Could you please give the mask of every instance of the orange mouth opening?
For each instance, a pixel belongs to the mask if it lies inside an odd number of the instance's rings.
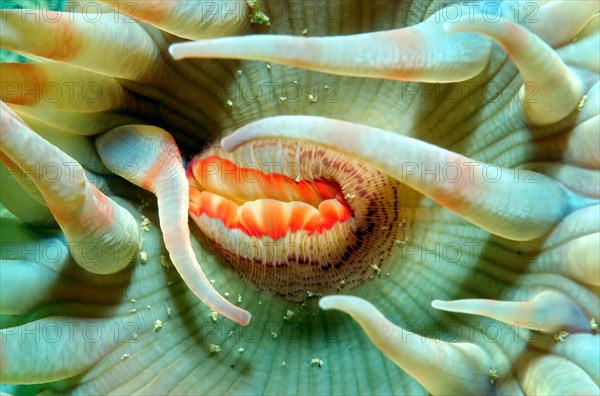
[[[250,236],[260,237],[266,235],[276,240],[286,235],[289,231],[294,232],[301,230],[307,231],[309,235],[330,229],[336,224],[348,220],[352,215],[352,211],[345,199],[339,184],[333,181],[317,179],[313,180],[296,180],[279,173],[266,173],[257,167],[240,167],[235,163],[214,155],[201,159],[195,158],[188,166],[187,175],[190,186],[190,213],[198,217],[204,214],[211,218],[220,220],[228,228],[241,230]]]

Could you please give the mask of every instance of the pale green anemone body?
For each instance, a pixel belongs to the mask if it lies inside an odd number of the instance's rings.
[[[15,215],[2,211],[0,290],[1,337],[0,356],[2,390],[19,394],[34,392],[193,394],[566,394],[598,392],[600,374],[599,305],[600,193],[598,2],[481,2],[453,4],[387,1],[264,2],[264,15],[253,2],[72,2],[59,15],[40,5],[37,11],[3,10],[1,46],[39,61],[35,65],[1,64],[2,75],[2,204]],[[366,283],[340,292],[361,298],[322,298],[322,309],[338,308],[352,315],[321,309],[313,298],[302,304],[291,303],[243,282],[194,225],[190,225],[192,250],[207,280],[223,298],[253,315],[245,327],[218,315],[196,297],[204,281],[173,266],[184,260],[173,254],[186,238],[169,239],[159,189],[132,152],[135,145],[108,149],[97,135],[128,124],[159,126],[170,133],[186,160],[206,143],[239,131],[222,142],[225,150],[263,136],[308,141],[350,154],[406,184],[408,193],[398,201],[398,226],[404,235]],[[380,32],[416,25],[414,30],[336,41],[300,41],[315,37]],[[172,42],[249,34],[247,40],[206,40],[182,55]],[[143,134],[152,128],[140,126],[122,129]],[[177,58],[193,55],[207,60],[173,60],[169,51]],[[274,38],[263,33],[298,37]]]

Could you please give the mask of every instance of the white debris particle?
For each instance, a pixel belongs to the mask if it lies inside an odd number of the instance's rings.
[[[176,282],[172,281],[169,281],[168,283],[167,281],[167,286],[171,286],[172,285]]]
[[[295,312],[291,310],[288,309],[285,316],[283,317],[285,321],[286,320],[291,320],[295,314]]]
[[[271,335],[272,339],[276,339],[278,336],[278,334],[277,333],[273,331],[272,333],[271,331]]]
[[[242,347],[241,346],[238,350],[239,353],[243,353],[245,349]]]
[[[403,246],[407,243],[406,242],[398,239],[397,239],[394,241],[396,245]]]
[[[580,112],[581,112],[586,101],[588,96],[587,95],[583,95],[583,96],[579,102],[577,106],[577,111]]]
[[[171,267],[171,266],[166,256],[165,255],[161,255],[160,258],[161,264],[165,270],[170,271]]]
[[[379,228],[382,230],[386,230],[389,228],[387,226],[383,225]]]
[[[127,353],[123,353],[125,354],[121,355],[120,359],[123,360],[125,360],[129,358],[130,356],[131,355]]]
[[[172,312],[172,311],[171,307],[167,307],[167,315],[170,316],[171,316]]]
[[[242,302],[242,298],[241,294],[238,294],[238,297],[237,302],[240,303]]]
[[[308,298],[309,296],[309,298],[314,296],[315,294],[314,292],[310,291],[306,291],[307,295]]]
[[[140,203],[138,207],[138,210],[141,211],[146,208],[150,206],[150,200],[143,199],[142,197],[138,195],[138,198],[140,198]]]
[[[149,231],[150,227],[150,222],[148,218],[144,216],[142,216],[142,220],[140,224],[143,231]]]
[[[215,279],[210,279],[210,284],[214,286],[215,282]]]
[[[233,107],[233,102],[229,99],[228,98],[226,102],[227,106],[232,107]]]
[[[242,70],[237,70],[237,74],[241,76],[242,74]]]
[[[210,353],[219,353],[222,349],[223,348],[219,345],[215,344],[211,344],[210,343],[209,348]]]
[[[317,98],[311,94],[310,95],[309,93],[308,98],[309,103],[315,103],[317,102]]]
[[[285,102],[287,101],[287,97],[283,96],[280,96],[279,99],[281,102]]]
[[[598,329],[598,324],[597,322],[593,317],[590,321],[590,326],[592,330],[593,331],[597,331]]]
[[[489,379],[491,384],[495,384],[495,383],[498,378],[497,370],[491,369],[488,371]]]
[[[147,252],[145,251],[140,251],[139,256],[140,254],[140,260],[142,264],[146,264],[147,260]]]
[[[134,332],[132,335],[132,337],[134,340],[138,340],[138,334]]]
[[[233,329],[232,331],[231,329],[228,334],[228,337],[231,337],[234,333]]]
[[[328,85],[324,85],[323,89],[326,90],[330,89],[329,88],[329,86]]]
[[[153,307],[151,305],[147,305],[146,307],[147,309],[151,309]]]
[[[377,264],[373,264],[371,267],[377,275],[377,276],[381,276],[381,271],[378,265]]]
[[[229,295],[229,292],[225,292],[224,295],[224,297],[227,297],[225,298],[229,297],[230,293]]]
[[[260,4],[258,0],[247,0],[247,3],[250,9],[249,18],[250,23],[268,26],[270,25],[270,19],[264,12],[261,8]]]
[[[271,68],[270,64],[266,64],[266,68],[269,70],[271,70]]]
[[[353,199],[357,196],[354,194],[347,193],[346,195],[345,193],[345,198],[348,199]]]
[[[558,342],[563,342],[570,334],[569,332],[565,331],[560,331],[554,334],[554,340]]]
[[[308,33],[308,28],[304,28],[303,32],[302,30],[302,35],[307,35]]]
[[[258,305],[262,305],[262,300],[259,300],[258,303]]]
[[[130,303],[135,303],[138,301],[134,298],[133,297],[130,301],[132,302]]]
[[[285,367],[286,365],[286,361],[282,361],[281,364],[282,367]]]
[[[133,313],[137,312],[137,309],[135,308],[133,308],[129,310],[129,313]]]
[[[320,358],[316,357],[311,359],[311,365],[314,366],[323,367],[324,363]]]
[[[297,85],[299,84],[297,80],[294,80],[293,83]]]
[[[217,321],[218,317],[218,312],[214,311],[211,309],[209,315],[210,318],[215,322]]]
[[[154,326],[154,330],[155,332],[161,329],[162,327],[162,322],[163,324],[162,320],[158,319],[156,319]]]

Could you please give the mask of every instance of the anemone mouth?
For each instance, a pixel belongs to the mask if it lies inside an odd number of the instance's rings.
[[[389,256],[396,241],[404,239],[408,215],[401,210],[406,189],[396,180],[373,168],[351,157],[323,147],[298,141],[269,139],[244,145],[230,154],[213,144],[193,158],[188,166],[187,175],[190,186],[190,216],[216,248],[245,280],[262,290],[267,290],[290,301],[300,302],[309,297],[335,293],[355,287],[380,273],[380,268]]]

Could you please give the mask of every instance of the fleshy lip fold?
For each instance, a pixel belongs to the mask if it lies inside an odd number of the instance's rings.
[[[373,168],[366,167],[350,157],[319,146],[294,142],[266,140],[259,143],[247,145],[232,153],[227,153],[218,146],[209,147],[196,156],[188,165],[187,175],[190,186],[190,216],[237,272],[260,289],[268,290],[291,301],[302,301],[309,297],[339,292],[342,288],[351,289],[373,276],[389,254],[396,240],[403,237],[402,220],[395,211],[401,204],[401,184]]]

